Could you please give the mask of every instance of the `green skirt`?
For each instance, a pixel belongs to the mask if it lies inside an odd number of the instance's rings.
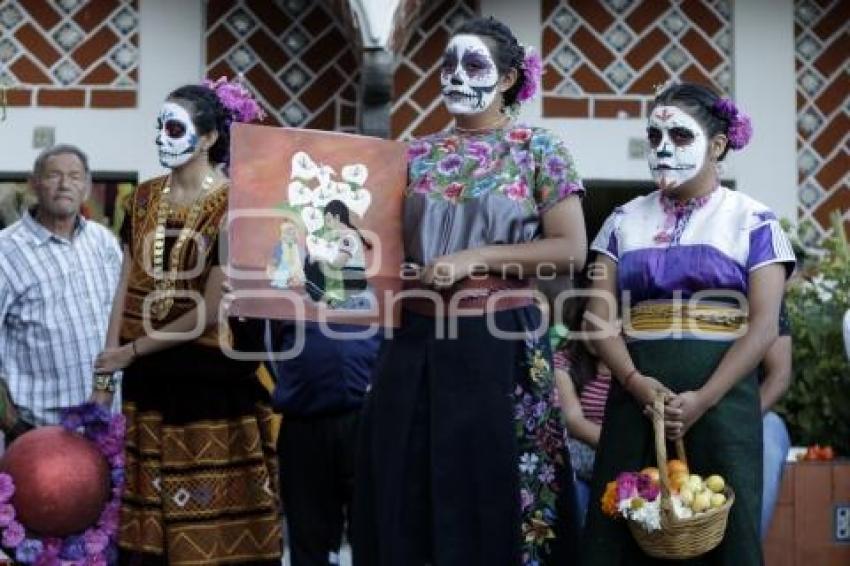
[[[759,532],[762,491],[762,430],[757,378],[754,372],[738,382],[716,406],[706,412],[686,433],[685,444],[690,471],[702,475],[721,474],[736,493],[723,541],[714,551],[695,559],[674,563],[749,566],[762,564],[761,542]],[[623,519],[613,519],[602,514],[600,503],[606,484],[623,471],[637,471],[656,462],[651,422],[642,413],[642,409],[630,394],[624,391],[615,380],[610,391],[595,464],[586,528],[582,546],[582,565],[624,565],[658,564],[664,561],[648,557],[639,549]],[[706,382],[732,343],[692,340],[635,341],[628,346],[633,361],[642,373],[656,378],[676,393],[696,389]]]

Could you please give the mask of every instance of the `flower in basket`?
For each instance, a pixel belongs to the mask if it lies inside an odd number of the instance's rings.
[[[660,529],[660,507],[659,486],[652,476],[644,473],[624,472],[618,476],[616,480],[608,483],[602,499],[602,511],[610,517],[623,517],[639,523],[648,531]]]

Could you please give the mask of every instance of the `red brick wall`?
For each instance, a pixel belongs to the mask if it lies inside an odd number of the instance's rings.
[[[309,0],[287,0],[280,2],[265,0],[209,0],[207,8],[206,55],[208,77],[215,78],[224,75],[231,77],[241,74],[246,82],[256,93],[268,113],[267,124],[356,132],[358,125],[359,58],[356,53],[357,43],[351,34],[352,26],[342,21],[326,3]]]
[[[805,231],[804,239],[811,243],[819,239],[830,227],[830,213],[840,210],[847,222],[850,208],[850,183],[847,176],[850,171],[850,45],[850,30],[846,24],[850,19],[850,0],[796,0],[794,29],[796,50],[798,129],[799,214]]]
[[[668,0],[647,0],[634,2],[626,0],[541,0],[542,30],[541,48],[545,63],[543,109],[544,117],[612,118],[645,116],[646,106],[657,86],[670,79],[675,79],[708,84],[723,92],[730,92],[732,72],[731,48],[732,42],[730,0],[691,0],[679,3]]]
[[[0,4],[0,85],[8,87],[7,98],[9,106],[120,108],[136,107],[138,76],[138,0],[18,0]]]

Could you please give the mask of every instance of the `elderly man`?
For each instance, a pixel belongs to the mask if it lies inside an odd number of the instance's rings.
[[[21,219],[0,232],[0,374],[5,389],[0,396],[0,426],[6,434],[7,443],[34,426],[58,423],[62,409],[86,402],[93,390],[113,388],[112,380],[106,376],[93,376],[93,362],[103,347],[111,309],[121,268],[122,254],[116,239],[108,229],[81,216],[79,208],[90,192],[91,180],[87,156],[75,146],[57,145],[43,152],[35,161],[31,182],[38,204],[24,213]]]

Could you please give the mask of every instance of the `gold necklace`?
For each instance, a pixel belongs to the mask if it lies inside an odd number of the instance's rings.
[[[171,210],[167,197],[171,191],[170,183],[163,187],[157,213],[157,223],[155,228],[153,244],[153,272],[156,294],[151,306],[151,313],[156,320],[163,320],[171,310],[174,300],[175,279],[174,274],[180,270],[183,248],[193,232],[193,228],[199,216],[204,198],[214,182],[214,176],[208,173],[202,183],[201,188],[192,205],[169,256],[169,272],[163,270],[165,246],[166,226]]]

